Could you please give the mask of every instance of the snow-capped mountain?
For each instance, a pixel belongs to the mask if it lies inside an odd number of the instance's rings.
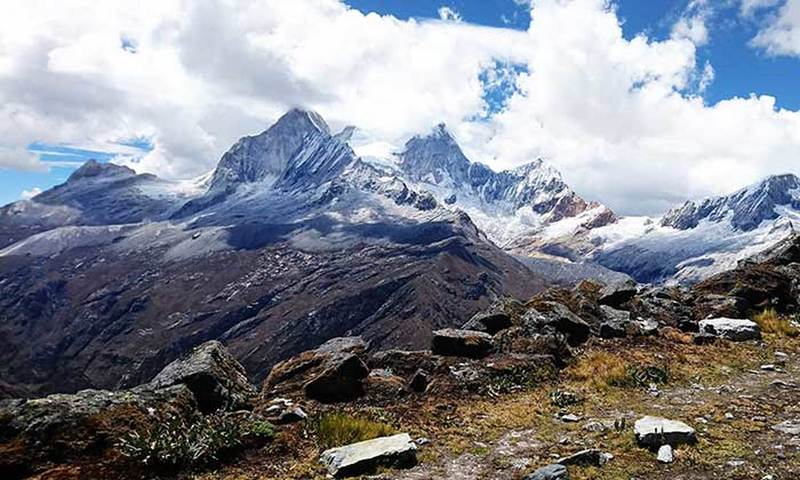
[[[484,164],[468,160],[456,141],[441,123],[429,135],[412,137],[397,155],[397,165],[404,178],[417,188],[431,192],[439,201],[465,211],[492,240],[507,249],[524,254],[540,253],[531,243],[545,236],[572,234],[580,230],[609,224],[617,221],[614,213],[603,205],[583,200],[564,182],[559,172],[540,159],[514,169],[496,172]]]
[[[738,262],[766,250],[793,233],[800,220],[800,179],[794,175],[788,174],[769,177],[729,195],[704,199],[698,202],[687,202],[681,207],[671,210],[659,219],[639,218],[624,218],[618,224],[595,229],[584,237],[585,243],[600,246],[587,255],[608,268],[627,273],[643,282],[689,283],[735,267]]]
[[[0,378],[22,389],[40,393],[94,387],[119,387],[143,382],[186,349],[210,339],[222,339],[251,371],[262,378],[276,362],[334,337],[360,333],[377,347],[419,348],[428,345],[433,329],[459,325],[500,294],[525,298],[544,287],[541,277],[488,240],[464,212],[443,206],[429,193],[414,188],[397,175],[361,161],[347,143],[351,128],[335,135],[315,113],[293,109],[262,134],[241,139],[224,156],[208,180],[181,184],[135,173],[125,167],[89,162],[61,186],[0,210],[0,287]]]

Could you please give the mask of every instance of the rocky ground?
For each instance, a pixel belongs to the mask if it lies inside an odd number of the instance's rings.
[[[800,476],[800,339],[765,336],[764,342],[736,343],[722,342],[701,347],[691,343],[690,337],[676,333],[674,338],[650,338],[634,340],[596,340],[583,347],[573,363],[555,379],[524,391],[480,398],[435,397],[409,398],[385,407],[346,406],[348,412],[387,421],[399,431],[409,432],[420,442],[418,466],[405,470],[390,471],[363,478],[407,480],[438,479],[456,480],[501,479],[516,480],[544,465],[584,449],[596,448],[615,457],[603,466],[570,466],[569,471],[572,479],[791,479]],[[219,471],[199,475],[195,478],[258,479],[326,478],[319,462],[313,433],[298,426],[282,432],[274,444]],[[697,445],[676,447],[674,463],[661,464],[654,453],[635,444],[633,422],[647,414],[683,421],[697,430]],[[607,352],[633,363],[657,363],[669,367],[671,379],[655,387],[606,385],[602,365],[593,377],[586,378],[585,370]],[[552,392],[574,392],[583,400],[565,408],[552,404]]]

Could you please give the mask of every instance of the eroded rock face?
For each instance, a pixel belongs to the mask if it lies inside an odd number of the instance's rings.
[[[487,333],[469,330],[449,329],[442,329],[434,332],[432,343],[432,350],[434,354],[445,356],[457,356],[471,358],[481,358],[487,356],[493,349],[492,337]]]
[[[327,469],[330,474],[337,478],[359,475],[373,471],[379,467],[409,467],[416,464],[416,446],[407,432],[396,435],[369,440],[327,450],[321,454],[320,461]]]
[[[364,394],[364,382],[370,371],[361,357],[367,345],[359,338],[347,337],[330,340],[317,349],[308,351],[278,364],[273,368],[264,385],[264,395],[278,396],[284,393],[295,394],[302,391],[307,398],[326,403],[352,400]]]
[[[657,449],[663,445],[668,445],[675,446],[683,444],[694,444],[697,440],[695,430],[685,423],[660,417],[650,416],[645,416],[635,422],[634,431],[637,442],[642,446],[653,449]]]
[[[184,383],[194,394],[200,410],[207,413],[222,409],[234,410],[251,408],[256,389],[249,383],[244,367],[217,341],[209,341],[197,347],[187,355],[167,365],[149,384],[154,390]]]
[[[703,320],[699,322],[700,332],[709,335],[734,341],[743,341],[761,339],[760,327],[755,322],[745,319],[716,318]]]

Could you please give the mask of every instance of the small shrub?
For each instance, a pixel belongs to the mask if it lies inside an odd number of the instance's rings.
[[[648,387],[652,384],[664,384],[668,382],[669,378],[668,368],[654,365],[645,365],[635,364],[629,365],[626,369],[626,379],[617,386],[627,387]]]
[[[262,420],[257,420],[250,424],[248,431],[248,435],[254,438],[259,440],[268,441],[273,439],[275,435],[275,428],[270,422]]]
[[[161,471],[174,471],[209,466],[217,463],[226,455],[233,453],[242,446],[243,427],[237,420],[223,415],[206,415],[189,420],[179,417],[170,417],[165,421],[156,423],[153,427],[139,431],[131,431],[120,439],[119,447],[122,454],[148,467]]]
[[[779,315],[774,308],[767,308],[755,316],[753,320],[758,324],[763,333],[772,334],[782,337],[789,336],[793,337],[798,335],[800,332],[796,327],[792,326],[791,322],[786,318]]]
[[[580,396],[572,392],[565,391],[559,390],[553,390],[550,394],[551,403],[557,407],[562,408],[578,404],[582,402]]]
[[[339,413],[328,413],[315,418],[312,423],[319,445],[324,449],[331,448],[394,434],[394,429],[387,424],[360,417],[354,417]]]
[[[569,366],[567,370],[567,376],[574,380],[599,388],[623,384],[627,376],[627,369],[628,365],[626,361],[617,355],[602,351],[595,351],[587,354],[577,359],[576,362]]]

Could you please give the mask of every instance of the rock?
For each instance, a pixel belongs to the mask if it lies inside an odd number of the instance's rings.
[[[274,366],[264,384],[264,395],[291,394],[296,395],[301,391],[307,398],[326,403],[349,401],[364,395],[364,382],[370,371],[360,357],[366,344],[355,337],[346,337],[327,342],[317,349],[304,352],[299,355]]]
[[[772,427],[774,430],[782,432],[786,434],[793,435],[800,435],[800,420],[794,419],[796,420],[788,420],[780,423]]]
[[[482,358],[488,355],[493,349],[492,337],[487,333],[469,330],[447,329],[433,331],[432,350],[435,355],[450,356],[457,356],[471,358]]]
[[[603,432],[609,429],[607,425],[600,421],[596,421],[592,420],[594,421],[589,421],[584,424],[582,428],[586,431],[595,432]]]
[[[522,480],[569,480],[569,475],[566,466],[559,464],[552,464],[538,469],[532,473],[525,476]]]
[[[579,422],[582,418],[574,414],[565,414],[567,415],[563,415],[559,418],[564,422],[567,423],[572,423]]]
[[[586,449],[566,457],[560,458],[556,463],[563,465],[595,466],[602,466],[612,459],[613,459],[613,455],[603,452],[598,449]]]
[[[461,328],[465,330],[479,331],[493,335],[512,326],[512,319],[507,313],[500,311],[490,311],[476,314],[466,323]]]
[[[362,360],[357,356],[352,354],[346,354],[342,356],[335,356],[327,360],[322,371],[305,384],[304,391],[307,398],[325,402],[348,401],[361,396],[363,391],[362,381],[368,376],[369,370]]]
[[[542,311],[530,309],[523,318],[523,323],[525,323],[529,330],[537,330],[542,333],[546,333],[547,328],[566,335],[570,345],[578,345],[586,341],[591,334],[590,327],[585,321],[573,313],[565,305],[555,302],[541,302]]]
[[[256,396],[256,390],[249,382],[243,367],[218,341],[209,341],[193,349],[190,353],[166,366],[149,384],[151,388],[158,389],[184,383],[194,394],[199,408],[202,412],[207,413],[222,409],[236,410],[252,408],[252,399]]]
[[[735,296],[715,294],[706,294],[701,296],[695,300],[695,304],[693,308],[695,318],[737,317],[747,312],[747,302],[740,298]]]
[[[639,334],[645,336],[656,335],[658,332],[659,323],[652,319],[640,319],[633,322],[638,326]]]
[[[695,430],[683,422],[670,420],[664,418],[651,416],[645,416],[635,422],[634,431],[637,442],[642,446],[654,449],[666,444],[674,446],[682,444],[692,444],[696,442],[696,434]]]
[[[600,304],[612,307],[617,308],[634,297],[637,292],[637,285],[635,281],[629,279],[621,281],[613,282],[606,285],[600,290],[598,301]]]
[[[672,447],[668,444],[661,446],[658,451],[657,460],[662,463],[672,463],[674,460]]]
[[[379,467],[399,467],[403,468],[412,466],[416,464],[416,446],[407,432],[396,435],[369,440],[327,450],[321,454],[320,461],[327,469],[330,474],[338,478],[360,475],[373,471]]]
[[[418,369],[411,378],[408,382],[407,386],[407,390],[419,393],[424,393],[427,389],[430,380],[428,374],[423,369]]]
[[[281,413],[276,420],[275,423],[279,425],[298,422],[301,421],[306,420],[308,416],[302,409],[298,407],[294,407]]]
[[[324,343],[315,350],[320,353],[345,353],[360,354],[365,352],[370,345],[359,336],[351,336],[349,337],[339,337],[333,338]]]
[[[155,390],[146,385],[122,391],[83,390],[74,394],[54,394],[43,398],[6,400],[0,402],[0,462],[0,477],[13,478],[5,475],[10,471],[26,477],[43,465],[73,460],[89,461],[108,452],[123,434],[134,428],[150,428],[154,422],[163,421],[170,416],[187,418],[198,413],[194,394],[186,385],[180,384]]]
[[[693,335],[692,340],[695,345],[708,345],[712,344],[716,342],[718,338],[714,335],[705,332],[701,332]]]
[[[700,332],[717,336],[718,337],[734,341],[743,341],[762,338],[759,326],[755,322],[744,319],[716,318],[712,319],[701,320],[699,323]]]

